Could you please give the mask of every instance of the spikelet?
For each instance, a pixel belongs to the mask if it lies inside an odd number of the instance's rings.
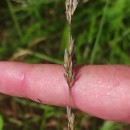
[[[71,88],[74,81],[75,76],[74,65],[74,39],[72,38],[71,31],[71,20],[76,8],[78,4],[79,0],[66,0],[65,7],[66,5],[66,17],[68,22],[69,30],[69,48],[67,49],[65,49],[64,58],[64,64],[65,72],[64,76],[66,81],[69,88],[69,106],[67,106],[67,110],[68,124],[68,130],[75,130],[74,125],[75,116],[74,115],[71,110],[71,107],[70,106],[72,105],[71,98]]]
[[[69,25],[71,25],[71,17],[74,13],[78,4],[79,0],[66,0],[65,4],[66,8],[66,17],[68,21]]]

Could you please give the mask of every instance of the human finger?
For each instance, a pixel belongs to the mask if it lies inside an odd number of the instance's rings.
[[[76,67],[76,74],[75,81],[71,90],[71,96],[73,100],[73,107],[77,108],[87,113],[91,114],[100,118],[119,121],[126,122],[130,123],[130,111],[129,113],[130,105],[129,101],[130,99],[130,67],[121,65],[85,65],[87,66]],[[63,75],[64,71],[63,67],[60,65],[42,64],[38,65],[21,63],[11,62],[0,62],[0,92],[13,96],[23,97],[31,99],[35,101],[40,102],[44,104],[48,104],[60,106],[65,106],[69,104],[69,91],[65,80]]]

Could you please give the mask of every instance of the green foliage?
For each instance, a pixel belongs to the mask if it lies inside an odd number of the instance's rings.
[[[0,114],[0,130],[3,130],[4,123],[3,118]]]
[[[65,14],[64,0],[5,0],[1,0],[0,4],[0,60],[11,60],[27,62],[32,63],[50,63],[63,64],[64,50],[68,43],[68,39],[67,24]],[[95,1],[91,0],[88,2],[82,2],[85,0],[81,0],[76,11],[72,21],[72,30],[75,41],[75,46],[76,60],[77,64],[130,64],[130,21],[130,4],[129,0],[101,0]],[[5,108],[1,107],[2,114],[7,123],[3,125],[5,129],[11,129],[15,130],[19,129],[24,130],[35,130],[40,128],[40,130],[45,129],[55,129],[59,130],[66,126],[66,118],[64,114],[65,112],[64,110],[56,107],[51,107],[40,105],[36,103],[24,100],[14,99],[8,99],[8,102],[5,97],[0,104],[0,106],[6,106],[5,101],[9,104],[13,104],[13,109],[11,105],[9,105],[7,111]],[[117,123],[105,122],[99,119],[85,115],[76,111],[77,120],[76,127],[77,129],[106,130],[130,129],[130,127],[125,125],[121,123]],[[15,114],[7,116],[10,110]],[[1,116],[0,119],[1,125],[3,119]]]
[[[5,0],[7,1],[1,2],[4,6],[2,7],[2,11],[1,15],[5,15],[1,19],[1,23],[5,26],[2,26],[2,31],[0,53],[0,60],[15,60],[27,62],[38,63],[44,62],[55,63],[63,63],[63,59],[64,49],[67,45],[68,41],[68,37],[65,14],[64,1],[56,0],[41,0],[37,1],[33,0],[26,0],[25,2],[17,3],[10,0]],[[75,39],[76,47],[76,52],[77,64],[91,63],[102,64],[113,64],[117,63],[122,64],[130,64],[129,55],[129,51],[130,47],[129,42],[129,35],[130,31],[129,24],[129,14],[130,10],[129,7],[130,5],[128,1],[120,0],[111,1],[111,0],[101,0],[97,2],[88,1],[88,3],[84,3],[81,1],[75,13],[76,13],[73,19],[73,30]],[[26,49],[33,53],[27,53]],[[13,0],[16,1],[21,1],[19,0]],[[20,52],[24,52],[21,54]]]

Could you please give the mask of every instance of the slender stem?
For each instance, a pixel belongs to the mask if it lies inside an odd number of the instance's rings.
[[[75,10],[78,4],[79,0],[78,1],[76,0],[67,0],[65,1],[66,11],[66,16],[68,23],[68,30],[69,40],[68,49],[65,49],[64,60],[64,64],[65,72],[64,76],[67,83],[67,85],[69,89],[69,106],[68,104],[67,109],[68,125],[68,130],[74,130],[74,121],[75,117],[73,113],[72,112],[71,107],[72,103],[71,96],[71,90],[74,80],[75,76],[74,67],[74,41],[72,37],[71,30],[71,20]]]
[[[13,21],[15,25],[16,30],[21,41],[22,43],[22,35],[23,37],[21,29],[15,14],[14,11],[14,10],[10,1],[11,0],[6,0],[7,4],[9,8],[9,10],[11,14]]]
[[[98,50],[98,47],[101,36],[103,28],[104,25],[107,12],[110,0],[107,0],[106,3],[105,7],[104,8],[103,14],[99,28],[99,29],[96,39],[93,50],[92,49],[92,53],[90,59],[90,64],[93,64],[94,61]]]
[[[70,46],[71,34],[71,23],[70,25],[68,24],[69,37],[69,46]]]

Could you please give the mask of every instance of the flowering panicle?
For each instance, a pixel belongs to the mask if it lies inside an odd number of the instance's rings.
[[[75,10],[78,4],[79,0],[66,0],[65,7],[66,5],[66,17],[68,22],[69,32],[69,48],[67,49],[65,49],[64,60],[64,64],[65,72],[64,76],[66,81],[69,88],[69,98],[70,96],[69,101],[70,99],[69,104],[69,106],[67,106],[67,110],[68,124],[68,130],[74,130],[74,120],[75,116],[74,115],[71,111],[71,106],[70,108],[71,102],[71,88],[74,81],[75,76],[74,65],[74,39],[72,38],[71,31],[71,20]]]
[[[71,17],[74,13],[75,10],[78,4],[79,0],[66,0],[65,7],[66,5],[66,15],[69,25],[71,25]]]

